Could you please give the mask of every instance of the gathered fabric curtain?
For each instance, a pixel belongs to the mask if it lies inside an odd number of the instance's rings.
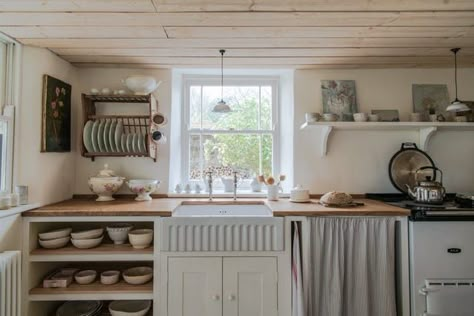
[[[395,218],[377,217],[314,217],[308,219],[310,232],[308,245],[309,249],[305,250],[306,254],[303,274],[306,310],[307,316],[396,316],[395,237]]]

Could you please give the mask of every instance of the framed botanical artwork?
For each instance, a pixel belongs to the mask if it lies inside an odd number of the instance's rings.
[[[45,74],[43,77],[43,93],[42,116],[42,129],[41,152],[71,152],[71,93],[72,89],[70,85],[60,80]]]
[[[353,120],[352,114],[357,112],[356,89],[354,80],[322,80],[321,83],[322,94],[323,110],[324,113],[331,113],[339,115],[339,120]]]
[[[413,84],[412,86],[413,108],[413,112],[418,113],[427,114],[425,115],[434,114],[444,114],[446,108],[450,103],[448,92],[447,85],[443,84]]]

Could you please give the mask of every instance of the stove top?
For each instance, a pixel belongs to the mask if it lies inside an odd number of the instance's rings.
[[[410,220],[415,221],[454,221],[465,220],[474,221],[474,205],[470,201],[466,202],[466,200],[460,200],[456,194],[447,194],[446,198],[444,203],[435,205],[431,204],[418,203],[412,200],[410,200],[408,196],[401,194],[366,194],[367,198],[378,200],[386,203],[392,205],[412,210],[411,211]]]

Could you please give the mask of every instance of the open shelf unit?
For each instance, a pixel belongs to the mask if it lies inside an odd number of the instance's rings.
[[[52,312],[64,301],[99,300],[103,301],[126,300],[153,300],[153,310],[150,315],[157,315],[155,311],[159,310],[158,292],[160,281],[159,256],[159,243],[157,239],[160,235],[160,217],[151,216],[63,216],[59,217],[26,217],[23,222],[25,234],[23,241],[25,250],[25,255],[23,267],[25,276],[21,294],[26,298],[24,308],[28,315],[45,316]],[[113,223],[131,223],[137,228],[154,228],[154,241],[150,247],[143,249],[134,249],[130,244],[114,245],[106,236],[103,244],[95,248],[87,249],[78,249],[70,244],[64,248],[54,249],[48,249],[40,248],[37,241],[38,233],[65,227],[72,227],[74,231],[107,226]],[[72,267],[82,269],[95,269],[98,273],[96,281],[88,285],[79,285],[75,281],[66,288],[42,288],[43,278],[59,268]],[[123,270],[135,266],[148,266],[153,267],[153,280],[143,285],[131,285],[122,280],[118,283],[113,285],[104,285],[100,283],[100,272],[107,270]],[[107,310],[103,309],[106,316]]]
[[[465,131],[474,131],[474,123],[470,122],[305,122],[299,129],[319,129],[320,145],[320,152],[321,156],[325,156],[327,153],[329,135],[335,130],[349,130],[358,131],[377,130],[381,131],[386,130],[411,130],[419,132],[419,145],[420,149],[424,150],[428,149],[428,145],[431,138],[437,131],[442,130]]]

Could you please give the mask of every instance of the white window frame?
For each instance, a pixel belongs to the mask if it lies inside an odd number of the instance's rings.
[[[0,154],[5,158],[5,163],[0,166],[2,168],[2,172],[5,176],[0,179],[2,188],[4,192],[11,192],[13,188],[14,148],[15,124],[15,104],[18,103],[19,97],[20,64],[21,50],[21,45],[14,40],[0,33],[0,41],[2,44],[6,44],[6,65],[5,84],[3,87],[4,94],[0,103],[0,122],[7,125],[1,132],[6,132],[7,135],[4,146],[0,150]]]
[[[280,171],[280,142],[279,105],[280,97],[279,93],[280,83],[280,76],[225,76],[224,82],[224,86],[272,86],[272,126],[271,130],[226,130],[202,129],[190,129],[190,94],[189,96],[190,87],[194,85],[209,86],[221,86],[221,77],[218,75],[185,75],[183,78],[182,121],[182,128],[181,132],[182,138],[181,145],[182,143],[181,178],[181,183],[186,184],[193,184],[202,182],[204,180],[194,180],[188,179],[190,163],[190,138],[191,134],[222,134],[226,133],[233,134],[248,134],[252,135],[265,134],[272,134],[272,166],[273,174],[278,175]],[[249,190],[251,180],[247,181],[242,181],[239,185],[239,190]],[[223,187],[220,181],[216,181],[213,187],[219,190]]]

